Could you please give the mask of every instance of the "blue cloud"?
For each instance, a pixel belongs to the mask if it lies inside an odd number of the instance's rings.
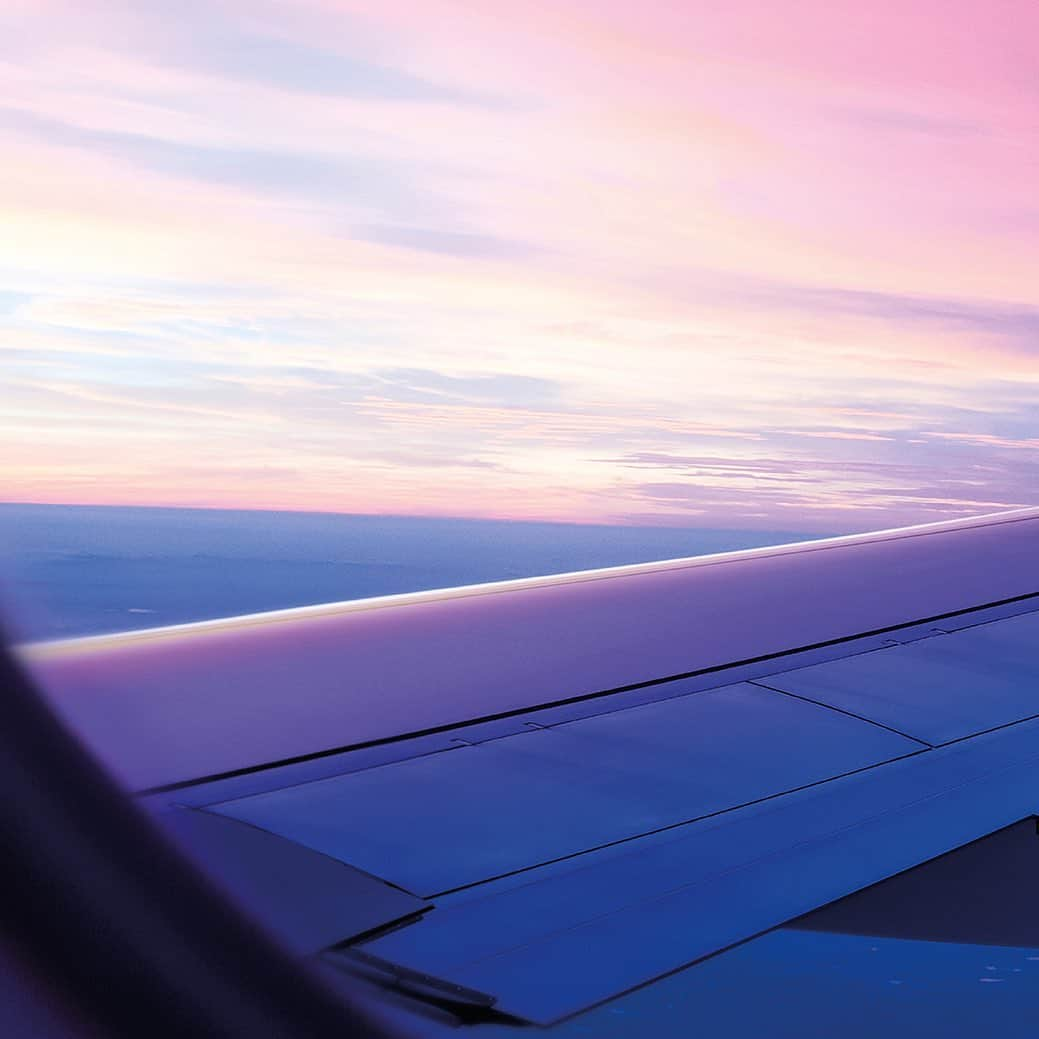
[[[503,98],[485,92],[442,85],[370,57],[375,43],[369,22],[341,15],[323,26],[316,20],[310,27],[318,45],[292,38],[281,31],[286,12],[282,7],[251,0],[246,6],[248,13],[204,0],[182,0],[174,7],[164,0],[139,0],[124,6],[119,25],[133,32],[135,49],[156,63],[203,72],[231,80],[258,83],[293,91],[389,102],[400,101],[497,108],[510,107]],[[298,22],[308,12],[289,10],[288,16]]]
[[[870,292],[831,289],[827,290],[804,290],[795,292],[796,297],[812,307],[866,315],[896,322],[934,323],[1028,340],[1030,346],[1039,347],[1039,308],[1027,306],[981,303],[951,299],[929,298]]]
[[[361,241],[462,258],[503,259],[524,259],[542,252],[537,247],[521,241],[490,235],[465,232],[437,230],[425,228],[387,225],[367,225],[352,228],[352,236]]]
[[[392,388],[395,399],[454,401],[461,403],[475,402],[503,407],[529,407],[550,404],[558,399],[561,385],[553,380],[501,373],[455,376],[433,370],[395,368],[374,372],[375,376],[385,385]]]
[[[270,36],[246,32],[208,32],[190,46],[167,56],[178,64],[218,73],[222,76],[267,84],[301,92],[343,96],[367,100],[422,102],[497,108],[504,107],[504,101],[486,93],[439,85],[402,70],[341,53]]]
[[[131,51],[154,65],[200,72],[227,80],[261,84],[297,92],[377,101],[445,104],[501,110],[514,107],[513,102],[492,92],[439,84],[395,65],[389,53],[384,61],[372,56],[380,41],[370,19],[351,18],[341,12],[327,21],[300,5],[271,4],[253,0],[237,5],[201,0],[108,0],[103,10],[56,18],[45,33],[26,28],[25,19],[9,18],[0,10],[0,54],[17,61],[41,53],[63,33],[78,44],[119,52]],[[303,42],[284,31],[287,23],[295,28],[309,19],[309,33],[318,43]]]
[[[342,372],[324,368],[299,366],[266,369],[265,373],[275,379],[279,376],[305,381],[312,389],[299,392],[318,396],[330,395],[338,399],[358,400],[374,396],[405,403],[470,404],[491,405],[504,408],[548,407],[559,400],[563,385],[552,380],[504,373],[484,373],[469,375],[452,375],[430,369],[416,368],[384,368],[361,372]],[[232,366],[209,366],[213,373],[225,373],[233,379],[236,372]]]
[[[30,294],[0,290],[0,314],[8,315],[14,312],[17,308],[31,299]]]
[[[212,183],[236,186],[336,205],[345,204],[365,207],[393,220],[422,220],[443,212],[449,203],[421,182],[433,172],[415,163],[405,169],[392,162],[353,156],[326,156],[247,149],[215,148],[173,142],[141,134],[93,130],[7,108],[0,108],[0,129],[11,128],[32,134],[44,141],[105,154],[155,172]]]
[[[1028,353],[1039,350],[1039,306],[982,302],[966,299],[917,296],[839,288],[819,288],[746,277],[724,275],[708,271],[695,271],[675,275],[668,286],[671,291],[686,295],[693,291],[746,306],[821,314],[861,316],[898,324],[927,324],[1002,337]]]

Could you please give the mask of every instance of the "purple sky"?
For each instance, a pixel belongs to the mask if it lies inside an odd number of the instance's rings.
[[[400,0],[195,3],[0,0],[0,395],[3,500],[234,506],[819,530],[862,529],[1039,503],[1039,6],[1032,0],[741,0],[676,3]]]

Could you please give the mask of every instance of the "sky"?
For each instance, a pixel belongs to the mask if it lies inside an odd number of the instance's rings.
[[[830,531],[867,529],[1039,504],[1039,6],[1032,0],[682,0],[464,0],[0,1],[0,500],[174,505]]]

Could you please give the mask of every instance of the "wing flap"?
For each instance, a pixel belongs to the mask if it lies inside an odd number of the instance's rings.
[[[306,955],[415,916],[431,908],[430,904],[377,878],[290,841],[232,819],[190,809],[177,809],[162,813],[157,820],[183,853],[215,884],[246,909],[292,951]]]
[[[1039,778],[1039,722],[1033,721],[885,765],[618,848],[595,853],[541,878],[530,874],[523,883],[485,896],[444,904],[423,921],[370,942],[363,947],[378,956],[496,996],[499,1010],[544,1025],[589,1007],[1020,820],[1035,811]]]
[[[741,683],[488,741],[213,806],[210,810],[268,829],[428,897],[667,828],[922,750],[924,745],[857,719],[772,691]]]
[[[1030,613],[903,645],[794,670],[762,680],[768,686],[808,698],[894,728],[933,746],[1039,715],[1039,613]]]

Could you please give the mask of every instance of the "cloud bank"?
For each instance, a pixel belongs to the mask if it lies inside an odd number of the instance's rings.
[[[822,530],[859,529],[1039,503],[1039,215],[1034,186],[1039,153],[1033,56],[1039,10],[1028,0],[770,3],[524,3],[384,0],[377,8],[351,1],[184,3],[0,3],[0,226],[0,498],[17,500],[232,506]]]

